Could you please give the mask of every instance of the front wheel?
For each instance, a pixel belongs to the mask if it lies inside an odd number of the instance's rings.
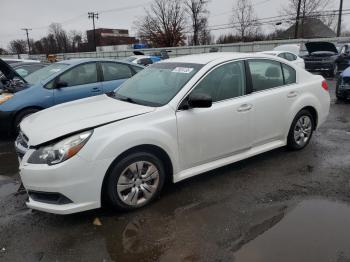
[[[288,136],[287,147],[292,150],[300,150],[306,147],[310,141],[315,127],[315,121],[311,113],[307,110],[302,110],[297,114],[292,123]]]
[[[106,191],[106,198],[113,208],[120,210],[131,210],[139,208],[148,204],[158,196],[164,184],[165,176],[165,171],[163,164],[159,158],[151,153],[143,152],[140,152],[131,154],[115,164],[112,168],[107,178]]]

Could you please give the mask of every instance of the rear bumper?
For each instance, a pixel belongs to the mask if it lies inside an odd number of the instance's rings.
[[[0,109],[0,132],[9,133],[12,131],[13,115],[13,113],[11,112],[1,111]]]

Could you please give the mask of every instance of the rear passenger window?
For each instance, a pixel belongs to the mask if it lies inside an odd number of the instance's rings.
[[[253,89],[254,92],[261,91],[272,88],[284,85],[284,81],[282,71],[281,65],[279,62],[268,60],[248,60],[250,70],[252,79]]]
[[[296,83],[296,71],[291,67],[287,65],[282,63],[283,72],[286,86],[288,84],[290,84]]]
[[[101,63],[104,79],[104,81],[108,81],[122,79],[126,79],[131,77],[132,75],[131,69],[130,69],[128,65],[118,63],[110,62],[105,62]]]
[[[245,79],[244,62],[240,61],[236,62],[225,64],[215,69],[208,74],[195,88],[192,93],[196,93],[207,94],[211,96],[214,103],[215,102],[233,98],[244,95],[245,91]]]
[[[290,53],[285,53],[285,58],[289,61],[295,61],[297,58],[294,54]]]

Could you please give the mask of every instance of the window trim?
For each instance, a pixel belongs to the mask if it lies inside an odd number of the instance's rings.
[[[213,71],[219,67],[220,67],[226,64],[237,62],[242,62],[245,73],[245,87],[244,94],[236,97],[218,101],[212,103],[213,105],[219,103],[224,102],[235,99],[241,98],[245,96],[249,95],[247,91],[248,89],[247,75],[246,66],[246,58],[239,58],[241,59],[236,59],[228,61],[223,62],[219,64],[215,65],[207,70],[197,81],[197,82],[193,84],[193,85],[188,92],[184,95],[180,101],[177,106],[176,112],[181,111],[185,111],[185,109],[181,108],[185,105],[183,105],[193,90],[193,89],[197,87],[200,82],[208,75]]]
[[[285,63],[273,59],[263,58],[247,58],[246,60],[248,65],[249,73],[249,74],[251,78],[251,82],[252,84],[252,79],[250,70],[249,65],[249,60],[264,60],[273,61],[279,63],[282,71],[283,77],[283,85],[270,88],[262,90],[256,91],[254,91],[253,87],[253,83],[252,86],[252,93],[250,94],[254,94],[263,92],[276,89],[287,86],[289,86],[293,85],[298,84],[297,74],[297,70],[294,68],[290,66]],[[284,72],[283,71],[282,64],[286,65],[290,67],[295,70],[296,74],[296,82],[291,84],[285,84]]]

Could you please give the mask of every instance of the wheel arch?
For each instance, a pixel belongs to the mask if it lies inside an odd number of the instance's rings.
[[[112,169],[117,162],[129,155],[136,152],[144,152],[151,153],[158,157],[164,164],[164,166],[166,174],[165,181],[168,182],[170,181],[173,182],[173,175],[174,171],[173,168],[173,164],[170,157],[166,151],[162,148],[158,146],[150,144],[144,144],[142,145],[138,145],[126,150],[114,159],[110,165],[109,166],[104,176],[101,189],[101,203],[102,205],[105,201],[104,192],[105,192],[106,184],[107,179]]]
[[[304,107],[297,112],[297,115],[300,111],[305,110],[306,110],[310,112],[313,117],[314,123],[314,130],[316,130],[318,123],[318,113],[316,109],[312,106],[306,106]]]

